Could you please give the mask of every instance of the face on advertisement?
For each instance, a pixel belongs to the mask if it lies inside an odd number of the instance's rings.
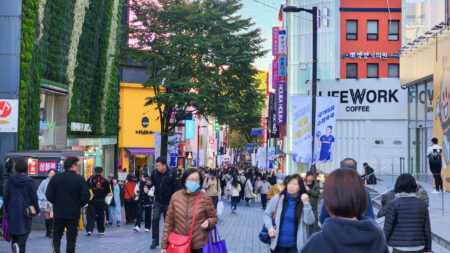
[[[331,127],[332,126],[328,126],[326,129],[326,136],[329,136],[330,135],[332,130]]]

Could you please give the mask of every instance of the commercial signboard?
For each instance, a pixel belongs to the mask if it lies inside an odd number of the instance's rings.
[[[278,60],[276,59],[274,59],[272,63],[272,89],[276,89],[276,85],[279,81],[278,70]]]
[[[5,132],[16,133],[18,130],[18,118],[19,106],[18,99],[0,99],[0,132]]]
[[[28,162],[28,175],[31,176],[36,176],[37,174],[38,168],[37,170],[38,164],[38,160],[36,159],[29,159]]]
[[[279,82],[286,82],[287,68],[287,59],[286,55],[280,55],[278,59],[278,74]]]
[[[280,30],[278,33],[278,54],[280,55],[287,54],[287,35],[286,30]]]
[[[315,125],[316,123],[314,138],[316,138],[315,145],[314,161],[321,163],[327,163],[333,161],[333,153],[335,145],[336,122],[337,114],[338,98],[334,97],[316,97],[316,114]]]
[[[272,30],[272,55],[274,56],[278,56],[278,47],[279,42],[278,38],[279,34],[279,27],[273,27]]]
[[[312,116],[312,112],[311,97],[307,96],[290,96],[291,106],[292,127],[293,145],[293,160],[296,162],[310,163],[312,160],[312,152],[311,147],[312,139],[311,132]]]
[[[57,169],[57,162],[39,162],[39,167],[38,171],[41,173],[43,173],[47,172],[52,169],[56,171]]]
[[[286,108],[287,90],[286,83],[279,82],[278,84],[277,82],[276,97],[276,105],[275,103],[276,109],[276,124],[279,125],[285,125],[286,121]]]
[[[275,98],[276,100],[275,94],[269,94],[269,130],[270,134],[269,138],[279,138],[279,127],[277,124],[276,119],[276,115]]]
[[[190,120],[186,120],[185,123],[185,133],[186,139],[194,139],[194,119]]]

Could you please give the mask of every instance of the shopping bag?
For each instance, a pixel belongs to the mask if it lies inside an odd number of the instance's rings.
[[[214,231],[214,242],[213,240],[210,232],[208,232],[208,242],[207,244],[203,244],[203,253],[227,253],[226,245],[225,240],[221,240],[221,239],[217,231],[217,228],[215,228]]]
[[[8,214],[5,210],[3,217],[3,219],[1,227],[1,233],[4,239],[8,242],[12,241],[11,240],[11,236],[9,234],[9,219]]]
[[[107,197],[106,195],[105,202],[108,206],[109,205],[111,204],[113,196],[112,195],[108,195]]]
[[[220,216],[222,215],[224,210],[224,206],[222,201],[220,201],[219,203],[218,201],[217,208],[217,215]]]

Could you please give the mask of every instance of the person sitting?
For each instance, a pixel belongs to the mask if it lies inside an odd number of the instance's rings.
[[[363,181],[366,180],[367,184],[377,184],[377,180],[375,174],[374,169],[367,164],[369,163],[363,163],[363,167],[365,172],[363,176],[362,175]]]

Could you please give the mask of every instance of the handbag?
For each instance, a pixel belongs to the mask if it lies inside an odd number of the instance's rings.
[[[214,238],[212,238],[211,231],[208,234],[208,242],[207,244],[203,244],[203,253],[227,253],[226,245],[225,240],[221,240],[220,236],[218,235],[217,228],[214,228]]]
[[[115,195],[107,195],[105,198],[105,203],[108,205],[110,205],[114,196]],[[111,185],[109,185],[110,191],[110,193],[113,193],[111,187]]]
[[[34,218],[37,214],[35,207],[31,204],[31,201],[29,197],[27,192],[24,192],[22,189],[22,194],[24,202],[25,209],[25,213],[27,218],[30,219]]]
[[[263,225],[262,229],[259,235],[259,237],[260,241],[266,244],[270,244],[272,239],[269,235],[268,231],[265,225]],[[274,228],[276,228],[275,219],[277,211],[281,197],[280,195],[279,197],[276,206],[275,210],[272,216],[272,224]]]
[[[222,215],[224,210],[224,206],[222,201],[220,201],[219,203],[218,201],[217,208],[217,215],[220,216]]]
[[[167,249],[167,253],[190,253],[191,251],[191,241],[194,224],[197,210],[199,195],[200,194],[197,194],[196,199],[193,216],[191,225],[190,234],[189,236],[181,235],[174,233],[176,232],[171,232],[169,235],[168,239],[169,245]]]
[[[8,242],[12,241],[11,240],[11,236],[9,234],[9,217],[7,212],[5,210],[3,217],[1,228],[1,234],[4,239]]]

